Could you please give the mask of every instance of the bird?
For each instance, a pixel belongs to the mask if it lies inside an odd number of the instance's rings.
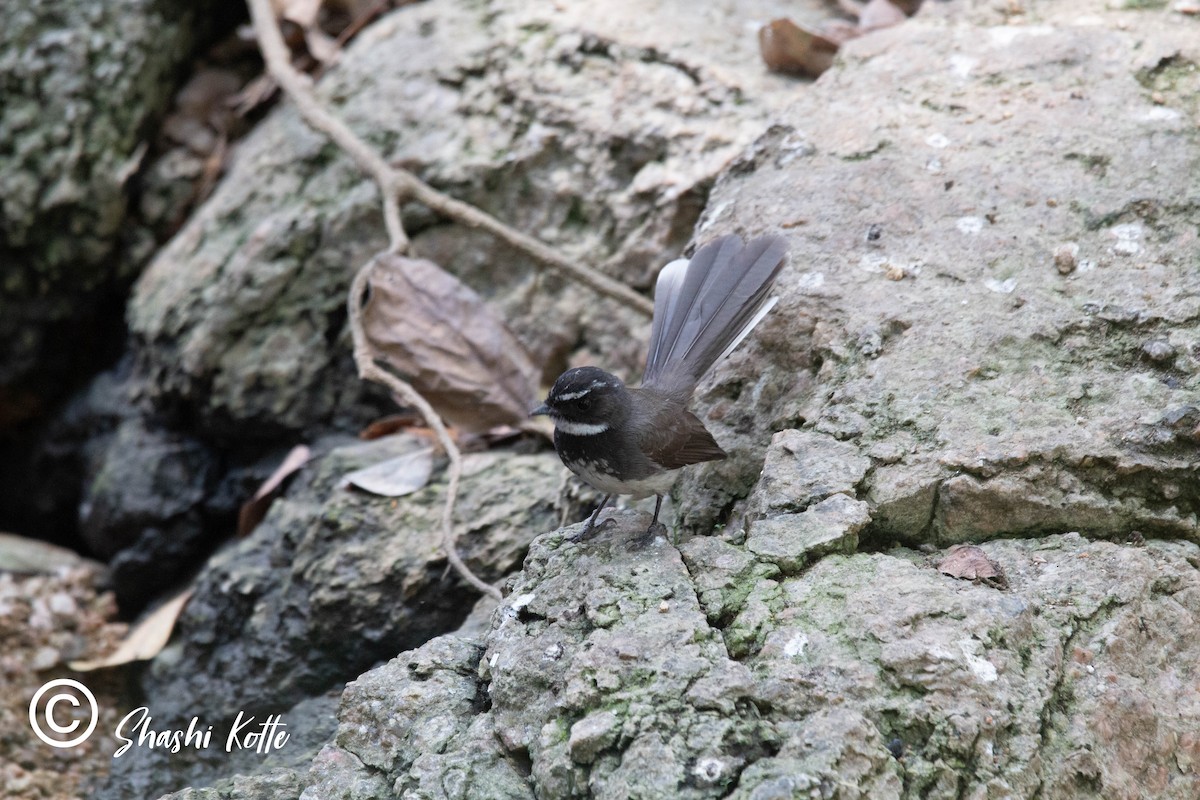
[[[569,369],[556,379],[543,403],[531,411],[531,416],[548,415],[554,426],[554,446],[566,468],[605,495],[582,531],[571,538],[579,541],[595,534],[598,516],[614,495],[630,495],[636,500],[656,494],[655,512],[647,536],[666,530],[658,521],[664,494],[669,491],[682,467],[726,458],[726,453],[688,406],[698,384],[713,364],[734,350],[778,300],[767,296],[786,259],[787,241],[779,235],[763,235],[746,243],[736,234],[722,236],[699,247],[691,258],[672,261],[661,270],[656,283],[649,347],[640,387],[629,387],[613,374],[591,365]]]

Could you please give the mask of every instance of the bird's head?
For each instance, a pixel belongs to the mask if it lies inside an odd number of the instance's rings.
[[[559,431],[576,435],[592,435],[602,433],[625,419],[629,394],[623,382],[613,375],[595,367],[579,367],[563,372],[555,382],[544,403],[532,411],[531,416],[548,415]]]

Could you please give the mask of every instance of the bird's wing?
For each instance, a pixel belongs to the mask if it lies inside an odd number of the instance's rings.
[[[665,408],[647,425],[641,426],[638,438],[639,447],[649,459],[665,469],[671,470],[692,464],[726,458],[726,454],[719,446],[700,420],[687,409],[673,409]]]

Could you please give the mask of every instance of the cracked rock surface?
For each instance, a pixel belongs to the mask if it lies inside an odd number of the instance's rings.
[[[661,540],[637,551],[626,542],[645,525],[645,515],[628,514],[592,544],[570,544],[561,532],[540,537],[484,639],[442,636],[359,678],[343,694],[338,734],[307,770],[294,773],[305,797],[695,797],[981,798],[986,797],[1193,797],[1200,787],[1195,761],[1200,710],[1179,700],[1197,655],[1193,632],[1200,609],[1200,547],[1187,542],[1152,542],[1142,547],[1087,541],[1076,534],[989,542],[982,547],[1009,574],[1009,591],[949,578],[912,550],[828,556],[799,572],[718,538],[695,538],[678,549]]]
[[[103,3],[48,0],[8,5],[0,32],[0,181],[0,256],[4,263],[4,280],[0,284],[0,431],[10,433],[18,424],[45,414],[105,350],[97,336],[78,336],[80,330],[109,329],[120,316],[119,297],[135,276],[115,253],[122,238],[130,182],[146,150],[146,129],[167,107],[174,89],[173,74],[205,36],[216,2],[189,3],[158,0],[115,0]]]
[[[364,31],[317,89],[321,98],[390,160],[404,164],[427,181],[639,288],[649,288],[659,267],[685,247],[715,178],[794,95],[795,82],[761,70],[753,36],[726,36],[716,27],[730,12],[697,15],[680,2],[606,4],[603,15],[587,3],[473,2],[446,0],[405,7]],[[203,436],[239,430],[260,439],[347,419],[362,400],[353,371],[344,314],[345,294],[354,271],[384,243],[377,192],[352,163],[285,106],[246,137],[222,185],[141,276],[128,310],[149,397],[194,413]],[[490,299],[553,379],[580,341],[604,355],[612,369],[632,370],[644,357],[630,331],[648,330],[648,321],[530,264],[486,237],[409,206],[405,221],[416,248]],[[770,3],[745,3],[738,14],[769,14]],[[660,22],[647,30],[643,20],[649,10]]]
[[[776,437],[761,484],[750,494],[762,461],[742,456],[692,472],[680,492],[700,499],[684,518],[702,530],[732,506],[734,520],[809,501],[785,497],[816,472],[851,470],[873,514],[867,539],[943,545],[1004,535],[1080,531],[1099,536],[1123,536],[1132,528],[1149,535],[1200,539],[1196,454],[1200,400],[1200,199],[1195,178],[1200,168],[1200,40],[1195,19],[1171,13],[1114,11],[1092,1],[1031,6],[1019,26],[984,4],[930,6],[910,22],[850,42],[836,67],[794,102],[771,129],[719,182],[698,229],[716,232],[766,219],[791,231],[790,266],[781,277],[781,303],[765,321],[756,341],[711,378],[704,401],[720,442],[737,441],[761,455],[772,431],[801,427],[804,441],[794,447]]]
[[[248,715],[281,714],[294,740],[267,759],[252,750],[228,753],[220,746],[171,754],[167,749],[134,748],[114,762],[108,782],[98,798],[152,797],[190,783],[203,786],[220,776],[306,763],[333,730],[336,695],[344,684],[372,666],[467,621],[476,597],[448,567],[441,545],[440,519],[445,493],[445,474],[399,502],[338,487],[345,473],[426,446],[413,436],[395,436],[365,443],[325,443],[322,455],[297,475],[297,481],[250,536],[233,543],[209,560],[179,621],[173,642],[153,660],[140,683],[156,729],[185,729],[193,715],[215,726],[212,740],[223,744],[240,711]],[[560,481],[557,462],[545,454],[499,456],[485,453],[467,457],[457,512],[460,554],[484,580],[495,581],[518,565],[535,531],[554,527],[554,501]]]
[[[704,203],[694,236],[781,229],[792,244],[777,306],[751,338],[701,386],[697,410],[731,458],[690,471],[674,492],[683,542],[634,546],[648,515],[627,512],[592,542],[570,543],[571,527],[536,539],[489,625],[402,640],[406,651],[351,683],[315,757],[177,795],[190,798],[794,798],[1193,798],[1200,795],[1200,699],[1195,682],[1200,585],[1197,368],[1200,355],[1199,22],[1167,8],[1112,9],[1097,0],[1006,6],[965,2],[930,5],[911,22],[850,42],[829,74],[780,103],[767,91],[752,101],[764,132],[714,181],[680,179]],[[710,131],[724,94],[680,68],[670,46],[650,53],[632,25],[602,24],[579,38],[498,14],[499,29],[517,20],[524,49],[489,51],[471,5],[420,6],[424,27],[396,13],[347,56],[371,64],[371,42],[444,42],[446,21],[456,21],[453,65],[436,78],[403,73],[421,97],[464,114],[453,141],[498,144],[535,194],[568,186],[552,214],[516,220],[570,247],[587,243],[611,273],[643,287],[658,256],[688,236],[694,217],[633,192],[643,172],[704,161],[675,127],[664,155],[644,136],[625,146],[617,105],[566,103],[591,75],[611,87],[623,54],[638,53],[631,81],[665,81],[701,112],[688,123]],[[234,275],[252,262],[307,269],[307,241],[338,241],[371,203],[338,165],[313,182],[341,185],[339,212],[284,210],[262,222],[255,237],[224,240],[223,220],[248,201],[246,184],[223,189],[141,284],[131,317],[161,391],[184,395],[243,356],[251,374],[268,360],[252,336],[210,352],[191,325],[214,295],[254,305],[291,285]],[[318,598],[339,597],[343,551],[368,574],[400,553],[333,548],[330,535],[310,535],[289,551],[262,540],[238,551],[262,566],[246,593],[216,565],[183,651],[216,666],[227,653],[212,607],[264,596],[268,563]],[[266,380],[214,385],[200,419],[252,419],[281,397],[285,426],[315,418],[326,367],[317,356],[282,395]],[[539,169],[522,142],[545,132],[510,115],[531,107],[529,69],[547,89],[539,121],[579,154],[579,176],[618,189],[602,204],[577,206],[590,225],[568,236],[574,174]],[[286,646],[264,657],[274,666],[319,643],[296,675],[320,675],[336,631],[303,624],[301,607],[271,600],[239,613],[251,630],[282,629]],[[527,334],[535,325],[570,332],[575,306],[546,282],[527,296],[515,276],[489,296]],[[940,574],[935,553],[961,542],[975,542],[1006,579],[992,586]],[[587,344],[636,364],[631,321],[594,302]],[[322,145],[281,115],[244,162],[292,137],[322,166]],[[423,161],[427,175],[477,201],[474,165]],[[167,653],[151,667],[151,686],[183,692]],[[205,264],[217,295],[206,294],[195,271],[166,268],[186,252]],[[466,254],[458,234],[421,233],[430,252]],[[401,106],[425,150],[438,152],[424,116]],[[325,86],[353,117],[359,95],[334,79]],[[355,611],[370,617],[394,595],[380,592]],[[270,174],[293,194],[301,179],[284,168]],[[562,20],[592,19],[583,5],[564,3]],[[258,688],[293,689],[269,670]],[[218,314],[208,329],[222,335],[238,327]],[[444,257],[465,277],[480,262]],[[543,338],[538,355],[552,364],[557,345]],[[548,513],[520,524],[551,526]]]

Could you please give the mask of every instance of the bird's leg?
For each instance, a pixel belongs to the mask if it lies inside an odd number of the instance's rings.
[[[663,500],[663,495],[656,495],[656,505],[652,522],[643,535],[639,539],[639,543],[643,544],[647,544],[660,534],[665,536],[667,532],[666,526],[659,522],[658,518]]]
[[[603,498],[601,503],[592,514],[586,526],[580,532],[568,538],[572,541],[578,542],[590,538],[597,532],[605,527],[604,525],[597,527],[596,522],[600,513],[608,503],[613,494],[606,494]]]

